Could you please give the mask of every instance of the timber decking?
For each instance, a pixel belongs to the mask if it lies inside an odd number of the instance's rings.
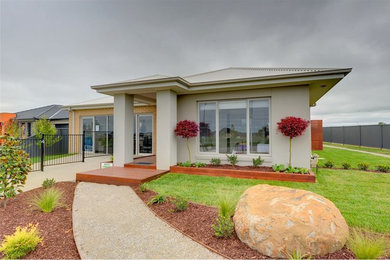
[[[140,184],[157,178],[170,171],[163,170],[151,169],[137,168],[115,167],[111,167],[107,168],[94,170],[78,173],[76,173],[76,181],[80,181],[98,183],[106,184],[121,185]]]

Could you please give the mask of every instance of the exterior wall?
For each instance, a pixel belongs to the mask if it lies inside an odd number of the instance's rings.
[[[69,110],[69,134],[82,134],[81,123],[82,117],[87,116],[110,115],[114,114],[113,108],[101,108],[99,109],[91,109]],[[134,114],[153,114],[153,149],[155,154],[156,146],[156,106],[134,106]]]
[[[288,87],[252,90],[210,93],[203,94],[183,95],[178,96],[177,113],[178,121],[185,120],[192,120],[198,122],[198,101],[205,101],[253,98],[270,97],[270,155],[260,155],[265,161],[265,165],[279,164],[282,163],[288,165],[288,146],[289,148],[288,138],[282,135],[277,129],[277,123],[283,118],[287,116],[295,116],[310,120],[309,91],[309,87],[303,86],[301,87]],[[302,136],[293,139],[292,144],[292,165],[296,166],[309,168],[310,164],[311,146],[310,126]],[[226,163],[226,155],[222,154],[208,155],[202,155],[199,151],[198,145],[199,140],[193,137],[190,141],[190,147],[193,154],[191,160],[207,162],[213,157],[217,157]],[[188,153],[186,149],[185,142],[182,138],[178,138],[177,158],[179,163],[188,160]],[[248,165],[252,163],[252,159],[259,155],[244,155],[238,154],[239,165]]]

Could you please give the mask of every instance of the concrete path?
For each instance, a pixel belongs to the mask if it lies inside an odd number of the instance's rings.
[[[390,155],[389,155],[378,153],[371,152],[359,150],[348,148],[335,146],[323,144],[325,145],[322,146],[326,147],[339,149],[351,151],[364,153],[367,154],[378,156],[388,158],[390,158]]]
[[[132,189],[126,186],[119,186],[81,182],[77,185],[73,206],[73,230],[76,244],[82,259],[132,258],[141,259],[158,258],[162,259],[183,258],[213,259],[222,257],[211,252],[207,249],[177,231],[155,216],[145,205]]]
[[[100,157],[86,158],[84,163],[82,162],[72,163],[50,166],[45,166],[43,172],[39,171],[32,172],[28,175],[26,183],[23,189],[25,191],[40,187],[43,181],[47,178],[54,178],[56,182],[65,181],[75,181],[76,176],[76,172],[85,171],[96,169],[100,169],[100,162],[102,162],[110,160],[110,156],[102,156]]]

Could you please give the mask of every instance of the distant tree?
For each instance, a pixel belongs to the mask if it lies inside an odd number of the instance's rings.
[[[15,120],[10,121],[12,122],[6,123],[5,128],[5,133],[9,136],[17,139],[21,137],[21,133],[22,133],[21,129],[18,124]]]
[[[379,122],[378,125],[386,125],[386,123],[384,122]]]
[[[48,120],[44,117],[43,118],[35,122],[32,129],[35,136],[39,139],[41,139],[43,134],[46,147],[47,146],[51,146],[56,143],[60,140],[60,137],[56,136],[57,132],[57,130],[55,126]]]

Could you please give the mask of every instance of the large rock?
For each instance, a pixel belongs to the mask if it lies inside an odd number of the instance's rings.
[[[237,205],[234,217],[235,228],[238,238],[250,247],[257,250],[263,254],[271,257],[286,258],[287,254],[299,250],[301,254],[320,255],[335,252],[343,247],[347,239],[349,231],[346,223],[340,212],[331,201],[317,194],[308,191],[268,185],[256,185],[246,190],[240,199]]]

